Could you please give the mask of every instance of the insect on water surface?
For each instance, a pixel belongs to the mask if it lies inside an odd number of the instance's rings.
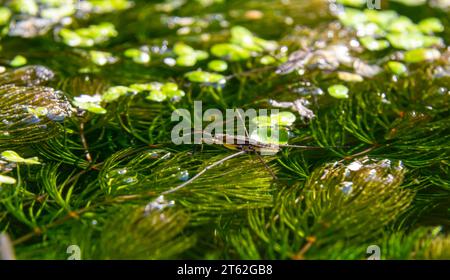
[[[207,140],[203,143],[210,144],[222,145],[225,147],[232,150],[239,150],[237,152],[217,161],[206,167],[194,176],[182,184],[172,189],[163,192],[162,195],[171,194],[185,187],[193,182],[209,170],[226,162],[227,161],[247,153],[254,153],[260,161],[270,173],[274,179],[278,179],[274,173],[264,160],[261,155],[273,155],[279,152],[284,147],[307,149],[324,149],[323,147],[307,146],[293,145],[274,143],[265,143],[255,139],[250,136],[244,124],[245,136],[222,134],[208,135]],[[244,122],[242,117],[239,112],[239,118],[242,123]],[[205,132],[200,132],[204,135],[205,135]],[[229,142],[231,138],[232,143]]]

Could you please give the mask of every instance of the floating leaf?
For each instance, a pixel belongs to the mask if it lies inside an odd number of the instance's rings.
[[[408,69],[407,68],[403,63],[395,61],[389,61],[387,64],[389,70],[393,73],[397,75],[402,75],[406,73]]]
[[[331,86],[328,89],[328,93],[333,97],[339,99],[345,99],[349,97],[348,94],[349,91],[347,87],[343,85],[339,84]]]
[[[74,30],[64,28],[60,30],[59,34],[62,38],[63,42],[68,45],[74,47],[78,46],[83,47],[90,47],[96,44],[107,42],[111,38],[115,37],[119,34],[112,23],[105,22],[98,25],[92,25],[86,28],[82,28]]]
[[[213,71],[218,72],[222,72],[227,70],[228,69],[228,65],[225,61],[219,60],[213,60],[208,63],[208,68]]]
[[[349,82],[361,82],[364,80],[362,76],[357,74],[346,72],[339,71],[338,74],[338,78],[341,80]]]
[[[200,50],[196,50],[194,53],[197,60],[202,61],[200,60],[205,60],[205,59],[209,58],[209,54],[205,51]]]
[[[40,12],[41,16],[45,19],[49,19],[55,22],[59,22],[62,19],[66,17],[72,16],[76,11],[76,9],[74,5],[66,4],[62,4],[61,6],[42,9]]]
[[[377,40],[372,37],[368,36],[360,38],[360,41],[365,48],[371,51],[379,51],[385,49],[389,47],[389,42],[386,40]]]
[[[132,49],[127,49],[124,53],[125,56],[133,59],[134,62],[140,64],[146,64],[150,62],[151,58],[149,53],[139,49],[131,48]]]
[[[206,52],[201,50],[196,50],[190,46],[184,43],[179,42],[175,44],[173,51],[178,56],[176,60],[176,64],[180,66],[191,67],[193,66],[199,61],[207,59],[210,55]]]
[[[138,84],[134,84],[130,85],[130,88],[139,92],[146,91],[158,90],[161,89],[161,88],[163,84],[162,84],[158,82],[151,82],[153,83]]]
[[[27,64],[27,60],[24,56],[20,55],[15,56],[12,60],[11,59],[10,65],[14,67],[19,67],[24,65]]]
[[[361,7],[365,5],[367,0],[337,0],[336,2],[344,5],[356,7]]]
[[[251,56],[249,51],[237,45],[225,43],[221,43],[223,44],[218,44],[214,45],[211,49],[211,53],[216,56],[219,57],[228,59],[232,61],[236,61],[245,60],[249,58]]]
[[[393,1],[401,3],[407,6],[418,6],[423,5],[428,1],[426,0],[391,0]]]
[[[285,128],[274,126],[268,126],[266,127],[259,127],[254,130],[250,132],[250,136],[249,138],[257,143],[261,143],[269,145],[280,145],[287,144],[289,139],[289,131]]]
[[[338,15],[339,20],[346,26],[356,27],[359,23],[360,24],[367,22],[368,18],[367,18],[366,14],[356,9],[350,8],[346,8],[342,11]]]
[[[420,33],[390,33],[392,34],[388,34],[386,38],[387,38],[392,46],[399,49],[410,50],[422,47],[426,44],[425,43],[424,36]]]
[[[107,64],[111,64],[117,62],[117,58],[114,57],[111,53],[107,52],[100,51],[96,51],[92,50],[94,51],[89,51],[89,55],[92,62],[96,64],[96,65],[103,66]]]
[[[437,18],[428,18],[419,22],[418,26],[420,30],[424,33],[436,33],[443,32],[444,30],[444,26],[441,21]]]
[[[194,71],[186,73],[185,76],[192,82],[205,83],[209,83],[213,84],[217,83],[220,84],[224,84],[226,81],[224,76],[216,73],[212,73],[199,70],[195,71]]]
[[[8,176],[2,175],[0,175],[0,185],[3,184],[16,184],[16,179]]]
[[[277,43],[272,41],[268,41],[258,37],[254,36],[251,31],[250,31],[244,27],[240,26],[235,26],[231,28],[231,42],[244,48],[248,50],[257,52],[261,52],[265,50],[273,50],[277,47]]]
[[[74,98],[74,104],[79,108],[90,112],[96,114],[105,114],[107,111],[100,104],[102,100],[101,96],[97,95],[93,96],[87,95],[82,95]]]
[[[161,87],[162,92],[167,93],[178,90],[178,85],[174,83],[170,82],[166,83]]]
[[[8,8],[4,7],[0,7],[0,26],[5,25],[8,23],[10,19],[12,14],[10,10]]]
[[[194,66],[197,62],[197,58],[194,53],[191,53],[191,54],[179,56],[176,60],[176,64],[180,66],[190,67]]]
[[[38,158],[36,157],[26,159],[21,157],[21,156],[14,151],[9,150],[1,153],[1,157],[5,160],[11,162],[17,163],[34,164],[41,164],[38,160]]]
[[[145,98],[148,100],[158,102],[162,102],[167,99],[167,97],[162,91],[158,90],[152,90],[148,96]]]
[[[92,6],[94,12],[97,13],[106,13],[123,10],[127,9],[133,6],[133,2],[125,0],[88,0],[88,1]]]
[[[10,3],[10,7],[15,11],[19,13],[27,14],[32,15],[37,15],[39,11],[39,9],[38,5],[35,0],[14,0]]]
[[[390,22],[387,28],[388,31],[405,34],[411,32],[415,32],[419,31],[418,27],[412,21],[412,20],[405,16],[401,16],[396,18]]]
[[[110,87],[102,96],[102,100],[105,102],[112,102],[120,98],[120,97],[125,95],[129,92],[133,92],[133,89],[128,87],[122,86],[113,86],[115,87]]]
[[[375,23],[381,27],[383,28],[387,28],[390,23],[391,22],[398,17],[398,13],[394,11],[390,10],[385,10],[381,11],[369,9],[367,9],[363,11],[369,21]]]
[[[276,63],[277,60],[272,56],[268,55],[267,55],[260,57],[260,63],[264,65],[270,65]]]
[[[179,56],[190,55],[194,53],[196,51],[192,47],[184,43],[180,42],[179,42],[175,44],[173,50],[175,54]]]
[[[287,126],[291,126],[296,120],[296,118],[294,114],[290,112],[286,111],[285,112],[281,112],[277,114],[272,114],[268,116],[258,116],[252,119],[252,123],[253,122],[259,126],[280,126],[278,127]]]
[[[414,63],[425,61],[430,61],[434,60],[439,59],[441,55],[439,51],[435,49],[425,48],[423,48],[419,49],[411,50],[404,53],[404,60],[405,62]]]

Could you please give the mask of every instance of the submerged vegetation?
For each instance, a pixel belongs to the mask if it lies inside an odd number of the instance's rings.
[[[277,0],[257,1],[219,0],[110,1],[104,0],[2,0],[0,13],[0,258],[11,258],[11,247],[17,259],[68,259],[68,246],[78,246],[84,259],[367,259],[374,245],[380,247],[381,259],[450,259],[450,150],[450,7],[447,0],[406,0],[382,1],[381,9],[369,9],[363,0]],[[266,135],[247,135],[263,144],[281,144],[276,154],[265,156],[255,153],[257,144],[237,153],[228,145],[175,145],[171,140],[172,112],[179,108],[193,112],[196,100],[202,100],[204,109],[280,109],[280,114],[248,120],[262,127],[281,126],[283,132],[278,143]]]

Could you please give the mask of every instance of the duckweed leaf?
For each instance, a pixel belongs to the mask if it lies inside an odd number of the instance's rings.
[[[364,12],[365,16],[366,16],[368,21],[375,23],[381,27],[383,28],[387,28],[390,22],[394,20],[394,19],[398,17],[398,13],[394,11],[390,10],[386,10],[380,11],[376,10],[366,9]]]
[[[357,74],[346,72],[339,71],[338,74],[338,78],[343,81],[352,82],[361,82],[364,80],[362,76]]]
[[[24,65],[27,64],[27,60],[26,57],[25,57],[21,55],[18,55],[16,56],[11,60],[10,65],[13,67],[19,67]]]
[[[8,150],[1,153],[1,157],[5,160],[11,162],[17,163],[34,164],[41,164],[38,159],[37,157],[30,158],[26,159],[21,157],[19,154],[14,151],[10,150]]]
[[[272,50],[277,47],[277,43],[272,41],[268,41],[253,35],[251,31],[250,31],[244,27],[240,26],[234,26],[231,30],[231,42],[244,48],[248,50],[257,52],[261,52],[265,50]]]
[[[110,87],[107,91],[103,93],[102,98],[103,101],[108,103],[116,100],[125,95],[129,92],[133,92],[133,89],[128,87],[122,86],[113,86],[115,87]]]
[[[425,4],[427,0],[391,0],[393,1],[401,3],[407,6],[418,6],[423,5]]]
[[[179,56],[176,60],[176,64],[179,66],[190,67],[194,66],[197,62],[197,58],[196,58],[195,54],[191,53],[193,54]]]
[[[32,15],[36,15],[39,11],[39,7],[35,0],[14,0],[10,3],[10,7],[15,11],[19,13],[27,14]]]
[[[401,16],[396,18],[390,22],[388,27],[387,28],[389,31],[398,33],[402,33],[404,34],[410,32],[416,32],[418,31],[418,27],[413,23],[411,19],[405,16]]]
[[[290,126],[296,121],[296,117],[293,113],[286,111],[284,111],[277,114],[272,114],[268,116],[258,116],[252,119],[252,123],[253,122],[259,126],[277,126],[281,127],[286,126]]]
[[[179,56],[190,55],[194,53],[196,51],[192,47],[184,43],[180,42],[179,42],[175,44],[173,50],[175,54]]]
[[[146,64],[150,62],[151,58],[149,53],[141,50],[140,49],[130,48],[132,49],[127,49],[124,53],[125,56],[133,59],[134,62],[140,64]]]
[[[428,18],[419,22],[418,25],[419,29],[424,33],[438,33],[444,31],[444,26],[441,21],[437,18]]]
[[[211,49],[211,53],[217,57],[229,59],[229,60],[234,61],[246,60],[246,59],[250,58],[251,55],[249,51],[237,45],[226,43],[220,43],[222,44],[217,44],[212,47]]]
[[[422,47],[424,46],[424,37],[422,34],[418,33],[411,33],[413,34],[405,33],[390,33],[392,34],[388,34],[386,38],[387,38],[392,46],[398,49],[410,50]]]
[[[178,85],[174,83],[170,82],[166,83],[161,87],[162,92],[166,93],[178,90]]]
[[[138,84],[134,84],[130,85],[130,88],[139,92],[146,91],[158,90],[161,89],[161,88],[163,84],[162,84],[158,82],[151,82],[153,83]]]
[[[197,60],[201,61],[202,60],[208,59],[209,55],[208,52],[200,50],[196,50],[194,53],[195,56]]]
[[[112,23],[105,22],[98,25],[92,25],[88,27],[72,30],[65,28],[61,29],[59,33],[64,43],[70,46],[75,47],[77,46],[82,47],[90,47],[96,44],[107,42],[111,38],[115,37],[119,34]]]
[[[199,70],[195,71],[189,72],[185,74],[189,81],[193,82],[202,83],[209,83],[214,84],[216,83],[221,84],[225,83],[225,77],[222,75],[216,73],[212,73]]]
[[[98,95],[92,96],[86,95],[82,95],[74,98],[74,105],[81,109],[88,111],[95,114],[104,114],[108,111],[107,110],[103,108],[100,104],[102,100],[100,96]]]
[[[254,130],[250,133],[250,139],[258,143],[261,143],[269,145],[280,145],[287,144],[289,139],[289,132],[287,129],[278,127],[276,126],[269,126],[262,128],[260,127]]]
[[[62,5],[58,7],[56,7],[46,8],[41,10],[40,13],[42,17],[42,18],[49,19],[55,22],[59,22],[62,18],[67,17],[73,15],[76,11],[75,6],[73,5]]]
[[[348,94],[349,91],[347,87],[343,85],[339,84],[331,86],[328,89],[328,93],[333,97],[339,99],[345,99],[349,97]]]
[[[366,0],[337,0],[336,2],[344,5],[356,7],[361,7],[366,4]]]
[[[9,22],[10,19],[12,14],[10,10],[6,7],[0,7],[0,26],[5,25]]]
[[[403,63],[395,61],[389,61],[387,64],[389,70],[393,73],[397,75],[402,75],[406,73],[408,69],[407,68]]]
[[[89,0],[88,2],[92,5],[94,12],[99,13],[106,13],[115,11],[124,10],[130,8],[133,4],[133,2],[125,0]]]
[[[276,59],[273,56],[267,55],[260,57],[260,63],[264,65],[270,65],[276,63]]]
[[[385,49],[389,47],[389,42],[386,40],[377,40],[372,37],[368,36],[360,38],[360,41],[365,48],[371,51],[379,51]]]
[[[182,90],[176,89],[178,90],[176,90],[165,92],[165,94],[172,102],[176,102],[180,100],[181,98],[185,96],[185,92]]]
[[[228,69],[228,65],[225,61],[221,60],[213,60],[208,63],[208,68],[213,71],[218,72],[222,72],[227,70]]]
[[[89,55],[92,62],[97,65],[102,66],[109,64],[115,63],[118,60],[112,54],[108,52],[98,51],[89,51]]]
[[[425,61],[430,61],[434,60],[439,59],[441,55],[439,51],[435,49],[425,48],[422,48],[418,49],[412,50],[405,52],[404,56],[404,60],[405,62],[414,63]]]
[[[178,56],[176,60],[176,64],[180,66],[188,67],[192,67],[193,66],[199,61],[207,59],[210,55],[206,52],[201,50],[196,50],[190,46],[184,43],[179,42],[175,44],[173,51]]]
[[[343,11],[338,14],[338,17],[341,22],[346,26],[356,27],[358,25],[367,22],[368,19],[365,13],[353,8],[345,8]]]
[[[0,185],[3,184],[14,184],[16,183],[16,179],[8,176],[2,175],[0,175]]]
[[[167,99],[167,97],[162,91],[158,90],[152,90],[148,96],[145,98],[148,100],[158,102],[162,102]]]

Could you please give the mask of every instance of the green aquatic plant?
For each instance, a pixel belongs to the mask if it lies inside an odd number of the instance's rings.
[[[207,72],[199,70],[195,71],[194,71],[186,73],[185,75],[189,81],[198,83],[215,84],[224,84],[226,81],[224,76],[220,74]]]
[[[23,66],[27,64],[27,58],[21,55],[17,55],[11,60],[10,65],[14,67],[19,67]]]
[[[387,66],[391,72],[397,75],[404,75],[408,71],[407,67],[403,63],[395,61],[389,61],[387,64]]]
[[[117,36],[117,32],[113,24],[105,22],[97,25],[92,25],[88,27],[84,28],[80,28],[75,30],[71,30],[66,28],[60,29],[59,33],[64,43],[72,47],[78,46],[83,47],[91,47],[95,45],[107,42],[109,39]]]
[[[227,70],[228,69],[228,65],[225,61],[219,60],[213,60],[208,63],[208,68],[213,71],[218,72],[223,72]]]
[[[150,62],[151,58],[150,54],[147,52],[143,50],[134,48],[130,48],[132,49],[127,49],[124,53],[125,56],[131,58],[135,63],[142,64],[146,64]]]
[[[405,52],[404,59],[405,62],[414,63],[425,61],[430,61],[434,60],[439,59],[441,55],[439,51],[435,49],[419,48],[420,49],[416,49]]]
[[[176,64],[180,66],[191,67],[195,65],[198,61],[201,61],[206,59],[210,56],[207,52],[200,50],[196,50],[189,46],[183,43],[178,42],[174,45],[173,52],[178,56],[176,59]]]
[[[80,246],[82,259],[364,259],[369,245],[378,245],[381,259],[448,259],[449,244],[448,221],[450,205],[449,132],[449,89],[448,10],[441,1],[421,1],[420,6],[405,7],[402,3],[383,2],[383,10],[371,10],[360,0],[316,1],[204,1],[169,0],[165,1],[121,0],[63,1],[35,0],[35,15],[13,8],[9,0],[0,10],[1,35],[0,68],[0,236],[8,235],[18,259],[68,259],[68,246]],[[194,125],[208,109],[224,128],[232,122],[219,119],[220,114],[235,108],[258,111],[256,118],[243,114],[242,119],[249,127],[241,138],[217,132],[211,144],[173,143],[174,116],[185,116]],[[211,124],[203,120],[203,127],[190,127],[182,135],[206,137],[200,130]],[[27,66],[11,66],[11,59],[19,55],[27,57]],[[259,111],[279,109],[279,114],[264,117]],[[221,143],[228,136],[243,143]],[[200,113],[195,101],[203,101]]]
[[[11,17],[12,14],[10,10],[6,7],[0,7],[0,26],[6,25],[9,21]]]
[[[349,90],[346,86],[339,84],[331,86],[328,89],[328,93],[333,97],[339,99],[345,99],[349,97],[348,94]]]
[[[92,96],[88,95],[80,95],[82,96],[75,97],[73,103],[73,104],[79,108],[95,114],[104,114],[108,111],[104,108],[103,108],[101,104],[102,100],[101,96],[99,95]]]
[[[17,180],[16,179],[9,176],[1,175],[0,176],[0,187],[3,184],[7,184],[9,185],[16,184]]]
[[[0,154],[1,158],[2,158],[7,161],[16,163],[33,164],[41,164],[38,160],[38,158],[36,157],[26,159],[21,157],[17,152],[8,150],[9,151],[4,151]]]

